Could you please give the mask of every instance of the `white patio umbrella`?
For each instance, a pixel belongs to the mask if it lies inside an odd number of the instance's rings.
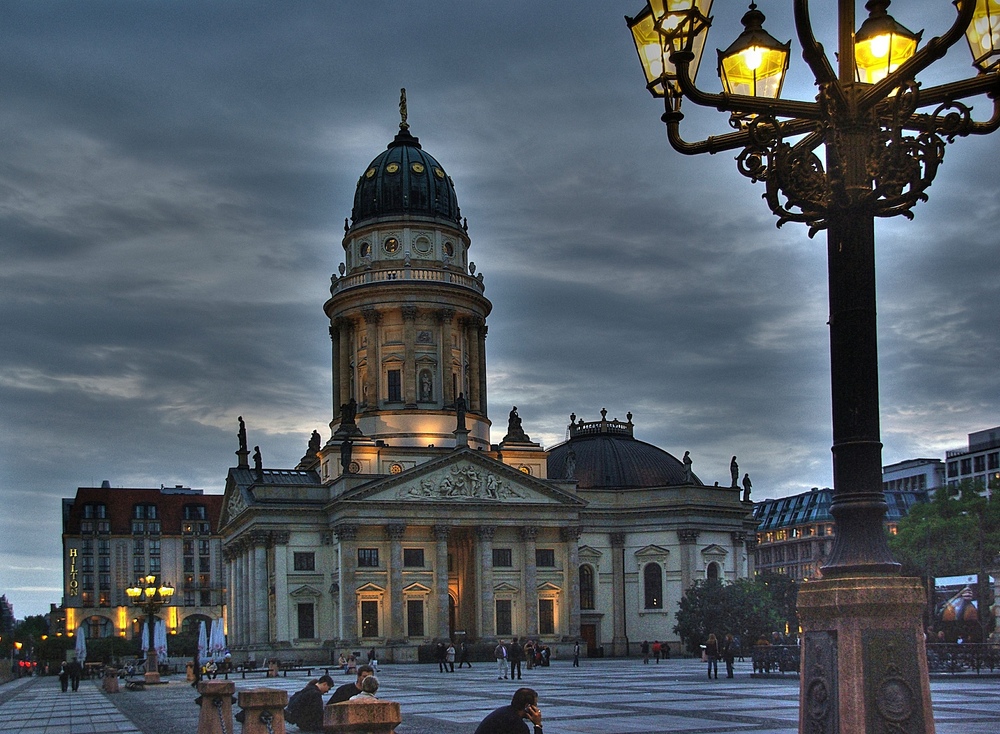
[[[75,649],[77,661],[82,665],[83,665],[87,657],[85,626],[81,624],[76,633]]]
[[[154,629],[154,641],[159,663],[168,663],[167,634],[165,621],[161,620],[157,620]]]
[[[206,660],[208,655],[209,645],[205,622],[203,621],[199,623],[199,632],[197,646],[199,663],[203,664]]]
[[[210,648],[210,653],[213,661],[217,663],[223,662],[226,648],[223,619],[221,617],[213,620],[211,631]]]

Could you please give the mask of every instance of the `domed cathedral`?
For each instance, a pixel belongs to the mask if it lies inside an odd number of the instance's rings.
[[[396,447],[454,446],[457,412],[464,409],[467,434],[458,439],[476,449],[490,449],[485,353],[486,319],[492,307],[484,295],[483,277],[469,260],[470,238],[460,212],[453,182],[441,164],[425,151],[409,130],[404,95],[401,99],[400,132],[366,168],[358,180],[350,224],[345,223],[341,277],[333,276],[330,299],[323,308],[330,320],[333,354],[334,437],[324,454],[324,470],[335,468],[340,438],[352,440],[357,448],[356,461],[365,469],[378,470],[376,452],[362,450],[381,442]]]
[[[326,440],[315,430],[295,468],[268,468],[259,446],[250,451],[247,425],[239,419],[237,465],[229,470],[220,522],[227,573],[228,640],[235,662],[274,660],[333,664],[341,654],[375,647],[380,660],[416,661],[441,640],[466,640],[491,653],[497,639],[527,638],[549,647],[556,656],[570,654],[577,639],[589,655],[635,654],[642,639],[665,641],[679,649],[673,618],[683,591],[700,578],[733,580],[751,575],[749,547],[755,535],[748,489],[737,488],[735,456],[724,486],[704,484],[694,473],[689,452],[681,459],[636,438],[632,418],[588,421],[571,415],[565,442],[548,450],[529,438],[517,406],[509,410],[503,440],[491,445],[486,389],[485,324],[492,307],[468,254],[471,243],[448,172],[410,133],[403,95],[399,133],[361,173],[343,240],[344,256],[324,309],[331,323],[333,417]]]

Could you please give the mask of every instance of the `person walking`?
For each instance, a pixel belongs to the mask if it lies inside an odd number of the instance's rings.
[[[62,692],[67,692],[69,685],[69,676],[68,665],[65,661],[61,664],[58,676]]]
[[[516,679],[520,680],[522,676],[522,663],[524,659],[524,653],[522,645],[519,642],[517,637],[514,637],[508,651],[508,660],[510,664],[510,678],[513,682],[516,672]]]
[[[470,668],[472,667],[469,658],[470,653],[468,642],[464,639],[460,642],[459,649],[459,669],[466,665]]]
[[[573,667],[579,667],[580,647],[580,641],[576,640],[574,643],[573,658]]]
[[[73,660],[68,663],[67,668],[71,689],[74,692],[78,691],[82,672],[82,668],[78,660]]]
[[[659,663],[661,654],[661,644],[658,640],[654,640],[652,646],[652,650],[655,662],[657,664]]]
[[[640,648],[643,656],[643,663],[647,665],[649,661],[650,649],[650,645],[648,640],[644,640],[641,644]]]
[[[718,679],[718,669],[719,643],[714,633],[710,633],[705,646],[705,650],[708,667],[708,677],[712,680],[714,667],[714,678]]]
[[[435,657],[439,666],[439,672],[446,672],[446,665],[447,649],[443,642],[438,642],[435,648]]]
[[[502,638],[495,648],[494,654],[497,665],[498,675],[498,680],[504,679],[508,679],[507,668],[507,660],[508,650]]]
[[[456,650],[452,641],[449,639],[445,653],[445,666],[448,672],[455,673],[455,664]]]

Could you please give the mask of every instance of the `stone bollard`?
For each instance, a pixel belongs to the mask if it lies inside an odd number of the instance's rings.
[[[106,693],[118,693],[120,690],[117,670],[113,667],[105,667],[103,678],[103,688]]]
[[[275,678],[279,676],[279,663],[276,661],[270,661],[268,664],[268,671],[265,677],[271,678]]]
[[[232,734],[233,728],[232,698],[236,687],[234,682],[226,681],[203,681],[197,686],[200,695],[196,701],[201,707],[197,734]]]
[[[244,713],[242,734],[285,734],[284,708],[287,704],[288,696],[287,691],[275,689],[259,688],[239,692],[239,704]]]
[[[392,734],[401,721],[400,703],[391,701],[370,700],[347,702],[324,706],[324,733],[329,734],[354,734],[363,732],[367,734]]]

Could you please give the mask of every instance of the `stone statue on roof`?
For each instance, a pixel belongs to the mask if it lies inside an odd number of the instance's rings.
[[[258,474],[262,474],[262,457],[259,446],[255,446],[253,454],[254,469]]]
[[[240,451],[247,451],[247,439],[246,426],[243,417],[239,415],[238,419],[239,427],[238,433],[239,447]]]
[[[529,443],[531,438],[524,432],[520,416],[519,417],[517,407],[513,406],[509,414],[508,425],[508,431],[502,442]]]
[[[682,461],[684,468],[684,479],[685,483],[691,483],[693,480],[692,466],[693,462],[690,456],[690,451],[685,451]]]
[[[745,473],[742,481],[743,489],[743,493],[742,502],[749,502],[752,487],[752,483],[749,477],[748,473]]]
[[[738,487],[739,471],[739,467],[737,461],[737,457],[733,455],[730,466],[731,478],[731,487]]]

